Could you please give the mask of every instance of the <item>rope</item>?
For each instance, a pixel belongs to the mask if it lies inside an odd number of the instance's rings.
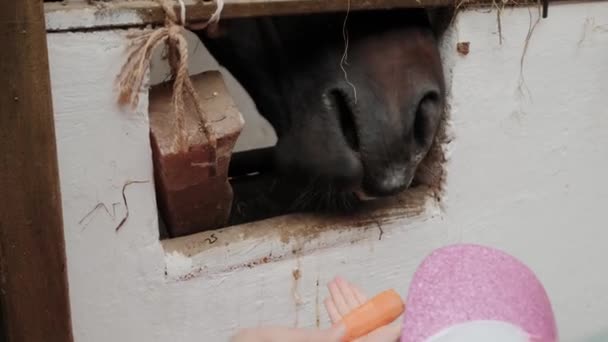
[[[173,78],[172,111],[175,116],[177,133],[173,145],[176,150],[184,152],[188,150],[188,136],[185,126],[185,101],[184,96],[189,96],[201,121],[201,128],[211,146],[213,163],[215,166],[216,156],[217,140],[206,113],[202,108],[199,97],[191,81],[188,71],[188,50],[184,27],[185,21],[185,6],[183,0],[178,0],[181,10],[181,15],[178,19],[170,0],[158,0],[165,13],[165,25],[154,30],[134,33],[127,35],[131,40],[129,47],[129,52],[127,60],[123,66],[117,80],[119,92],[118,103],[122,105],[131,105],[134,109],[139,101],[139,92],[142,86],[144,78],[149,68],[153,50],[164,42],[168,48],[168,58]],[[223,0],[218,0],[216,12],[206,24],[218,23],[219,13],[223,7]]]

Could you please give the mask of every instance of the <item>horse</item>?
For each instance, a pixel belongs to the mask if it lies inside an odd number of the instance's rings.
[[[296,188],[323,194],[334,199],[326,201],[337,207],[351,207],[350,203],[397,195],[410,186],[419,165],[433,144],[444,110],[446,89],[437,36],[427,12],[422,9],[383,10],[251,18],[223,19],[215,30],[195,32],[213,57],[233,75],[251,97],[260,113],[274,127],[278,140],[272,151],[272,159],[278,174]]]

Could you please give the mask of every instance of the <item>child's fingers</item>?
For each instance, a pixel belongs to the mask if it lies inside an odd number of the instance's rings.
[[[351,311],[355,309],[364,303],[359,301],[356,296],[354,292],[351,284],[342,278],[338,277],[336,281],[337,286],[342,295],[347,306],[349,311]],[[343,315],[346,313],[342,313]]]
[[[347,304],[334,278],[328,285],[329,291],[334,304],[337,310],[342,317],[348,313],[352,310]]]
[[[342,317],[338,311],[332,299],[331,298],[327,298],[324,300],[324,304],[327,312],[332,323],[336,323],[340,321]]]
[[[361,305],[365,303],[368,299],[367,297],[360,288],[353,284],[351,284],[351,287],[355,296],[357,299],[357,300]]]

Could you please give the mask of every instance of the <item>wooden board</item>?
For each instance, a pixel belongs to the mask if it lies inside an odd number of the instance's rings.
[[[101,1],[79,0],[66,0],[62,2],[45,2],[45,12],[47,20],[47,31],[51,32],[81,30],[95,28],[99,29],[131,27],[152,24],[161,24],[164,19],[164,14],[157,0],[123,0]],[[225,4],[221,18],[231,18],[294,14],[303,14],[357,10],[409,8],[457,7],[461,9],[468,7],[479,7],[496,6],[496,0],[225,0]],[[202,22],[209,19],[216,7],[215,2],[211,0],[185,0],[187,22]],[[538,4],[537,0],[508,0],[506,6],[521,6]],[[553,2],[579,2],[582,0],[549,0]],[[586,2],[605,1],[607,0],[584,0]]]
[[[41,1],[1,1],[0,6],[0,39],[3,45],[0,51],[0,69],[4,81],[0,90],[0,191],[1,195],[0,218],[0,333],[0,341],[29,341],[68,342],[73,340],[72,335],[67,282],[62,213],[49,74],[46,38],[42,5]]]
[[[60,31],[81,29],[140,26],[146,24],[161,24],[164,19],[164,13],[156,0],[116,0],[108,2],[93,3],[83,0],[70,0],[66,2],[49,2],[45,3],[48,31]],[[454,4],[454,0],[287,0],[225,0],[225,5],[221,17],[226,18],[249,17],[275,15],[317,13],[353,10],[405,8],[446,6]],[[215,1],[184,0],[187,9],[186,14],[188,22],[199,22],[207,20],[216,9]]]
[[[164,19],[164,13],[157,0],[115,0],[107,2],[93,2],[82,0],[74,0],[65,2],[45,2],[45,10],[47,18],[47,30],[52,32],[83,29],[141,26],[147,24],[161,24]],[[270,15],[318,13],[324,12],[343,11],[350,7],[352,11],[379,8],[387,9],[432,6],[446,6],[454,3],[454,0],[349,0],[333,0],[225,0],[222,18],[252,17]],[[186,7],[186,17],[188,22],[201,22],[209,19],[215,10],[216,6],[214,1],[184,0]]]

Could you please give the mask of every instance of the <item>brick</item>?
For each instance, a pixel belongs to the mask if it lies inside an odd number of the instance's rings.
[[[160,213],[167,226],[167,230],[172,237],[187,235],[221,227],[228,222],[234,193],[228,180],[228,168],[235,143],[244,125],[244,120],[231,97],[219,72],[209,71],[190,77],[201,100],[201,104],[213,124],[213,128],[217,138],[217,165],[215,175],[211,167],[211,150],[205,135],[200,128],[200,120],[190,101],[186,101],[185,125],[188,133],[188,152],[175,151],[173,144],[176,132],[175,118],[171,111],[172,82],[163,83],[151,88],[149,95],[149,111],[156,190]]]

